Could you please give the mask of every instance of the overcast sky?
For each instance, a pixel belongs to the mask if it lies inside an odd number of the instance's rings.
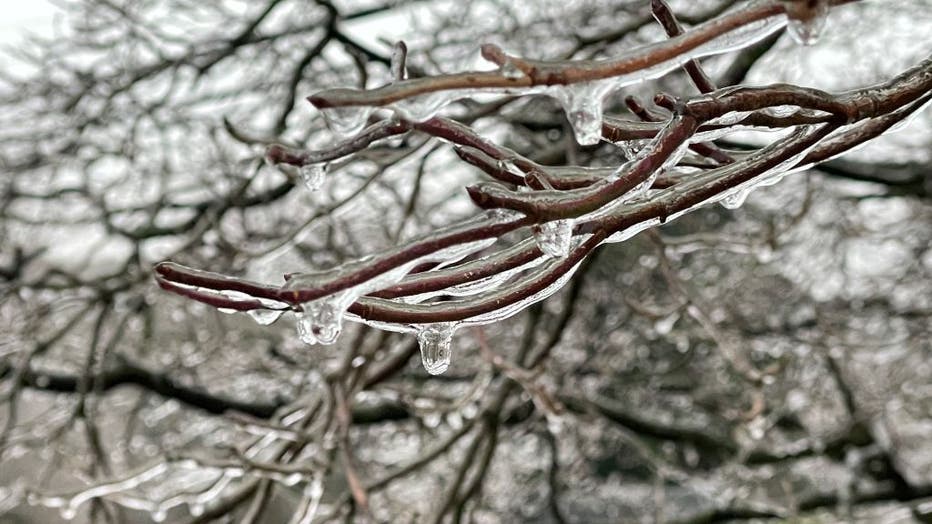
[[[3,15],[0,19],[0,44],[6,45],[19,41],[25,31],[31,31],[45,33],[50,29],[56,8],[46,0],[32,0],[27,2],[7,0],[4,4]]]

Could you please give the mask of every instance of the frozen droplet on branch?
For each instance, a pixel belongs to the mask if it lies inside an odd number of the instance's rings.
[[[270,325],[279,319],[283,313],[283,311],[279,310],[257,309],[247,311],[247,314],[260,325]]]
[[[301,166],[299,170],[299,174],[306,188],[312,192],[318,190],[323,184],[325,180],[328,168],[329,167],[327,163],[312,163]]]
[[[569,254],[574,223],[573,219],[562,219],[539,224],[535,229],[535,239],[540,250],[545,254],[554,258],[564,258]]]
[[[502,65],[500,69],[503,76],[510,79],[522,79],[525,75],[524,71],[515,65],[513,61],[509,60]]]
[[[348,106],[344,107],[331,107],[320,109],[329,128],[335,133],[343,137],[349,137],[357,134],[366,126],[369,117],[373,110],[371,107],[361,106]]]
[[[799,45],[814,45],[818,40],[826,24],[829,10],[828,2],[824,0],[813,0],[787,3],[788,32]]]
[[[303,312],[297,315],[298,319],[298,333],[301,340],[308,344],[316,344],[329,345],[335,343],[342,330],[342,322],[344,313],[349,304],[345,304],[345,293],[339,293],[302,304]]]
[[[417,339],[419,344],[423,366],[429,374],[436,375],[444,373],[450,365],[452,353],[452,338],[456,327],[456,323],[437,323],[423,326],[418,332]]]

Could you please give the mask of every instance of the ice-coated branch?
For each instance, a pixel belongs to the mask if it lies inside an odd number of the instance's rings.
[[[411,79],[370,90],[336,89],[325,90],[308,97],[309,101],[318,108],[330,108],[360,106],[382,106],[408,98],[429,93],[462,89],[509,89],[539,86],[568,85],[628,75],[672,62],[686,63],[693,58],[725,52],[735,47],[736,42],[726,41],[702,50],[701,46],[742,28],[786,14],[788,2],[774,0],[753,4],[741,10],[736,10],[704,23],[683,34],[666,41],[637,48],[624,56],[602,61],[552,61],[530,60],[508,55],[493,46],[483,46],[483,57],[501,67],[500,71],[484,72],[470,72]],[[776,21],[760,38],[782,27],[784,20]],[[854,0],[834,0],[823,4],[840,5]],[[521,73],[516,75],[510,64]],[[669,64],[675,68],[681,64]]]
[[[283,285],[269,285],[164,262],[155,266],[156,280],[166,290],[230,312],[245,311],[261,323],[270,323],[287,310],[296,312],[300,337],[308,343],[333,343],[339,335],[344,317],[388,330],[416,333],[427,370],[440,373],[449,366],[451,336],[461,326],[485,324],[506,318],[557,291],[583,260],[602,243],[618,242],[715,201],[729,208],[738,207],[754,187],[773,183],[787,173],[827,160],[879,135],[926,103],[932,91],[932,59],[927,59],[884,84],[838,94],[784,84],[716,89],[695,58],[748,46],[782,26],[787,10],[782,2],[761,2],[739,9],[684,32],[664,2],[653,2],[653,11],[671,40],[636,49],[614,60],[545,62],[523,60],[489,44],[482,48],[483,57],[499,66],[499,71],[404,79],[405,46],[396,45],[390,85],[366,91],[329,90],[310,97],[315,106],[330,110],[328,121],[335,129],[359,133],[323,151],[300,151],[272,144],[265,155],[270,162],[304,168],[363,152],[381,139],[413,132],[451,143],[458,157],[495,180],[465,187],[470,199],[487,213],[381,252],[324,271],[288,274]],[[418,96],[463,88],[534,87],[513,93],[531,95],[546,92],[562,102],[579,140],[591,132],[626,149],[630,160],[616,167],[545,166],[481,136],[471,125],[435,114],[450,98],[421,101]],[[683,99],[660,93],[654,99],[657,111],[628,96],[626,104],[641,121],[601,116],[601,97],[637,76],[638,80],[684,66],[701,93]],[[736,131],[764,127],[791,131],[763,148],[743,153],[726,152],[713,142]],[[391,103],[396,116],[370,123],[371,110],[354,115],[332,112]],[[591,88],[593,81],[612,80],[608,90],[544,92],[536,87],[577,84]],[[497,245],[505,234],[525,235],[509,246]],[[577,106],[593,101],[597,106]]]

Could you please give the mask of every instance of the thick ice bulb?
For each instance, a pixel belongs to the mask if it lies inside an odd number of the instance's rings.
[[[438,323],[424,326],[417,334],[423,365],[426,371],[434,376],[444,373],[450,365],[452,349],[452,339],[455,329],[455,323]]]
[[[304,312],[297,314],[298,321],[297,325],[299,337],[307,344],[316,344],[329,345],[335,343],[342,330],[342,324],[345,308],[342,295],[326,296],[303,305]]]

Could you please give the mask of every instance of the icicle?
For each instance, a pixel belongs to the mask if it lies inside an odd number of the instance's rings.
[[[573,129],[578,143],[582,145],[593,145],[598,144],[602,136],[602,99],[616,87],[616,79],[609,79],[600,81],[561,86],[552,86],[547,93],[560,102]]]
[[[326,163],[310,163],[300,167],[299,174],[302,179],[304,184],[307,189],[313,192],[321,188],[325,180],[329,165]]]
[[[562,220],[556,220],[540,224],[535,229],[535,239],[540,250],[545,254],[553,258],[559,259],[564,258],[569,254],[574,223],[573,219],[564,219]]]
[[[444,373],[450,365],[452,348],[452,338],[456,327],[456,323],[440,323],[426,325],[418,331],[417,338],[419,344],[423,365],[426,371],[434,376]]]
[[[826,24],[829,9],[828,2],[823,0],[817,0],[806,2],[789,2],[787,6],[788,30],[791,36],[798,44],[807,46],[816,44]]]
[[[333,107],[320,109],[323,115],[329,128],[335,133],[343,137],[349,137],[357,134],[364,128],[373,109],[370,107],[346,106],[348,107]]]
[[[256,322],[261,325],[270,325],[279,319],[283,313],[283,311],[279,310],[257,309],[247,311],[247,315],[251,317]]]
[[[750,192],[750,188],[742,188],[728,195],[723,199],[721,201],[721,205],[725,208],[731,210],[737,209],[742,206]]]

